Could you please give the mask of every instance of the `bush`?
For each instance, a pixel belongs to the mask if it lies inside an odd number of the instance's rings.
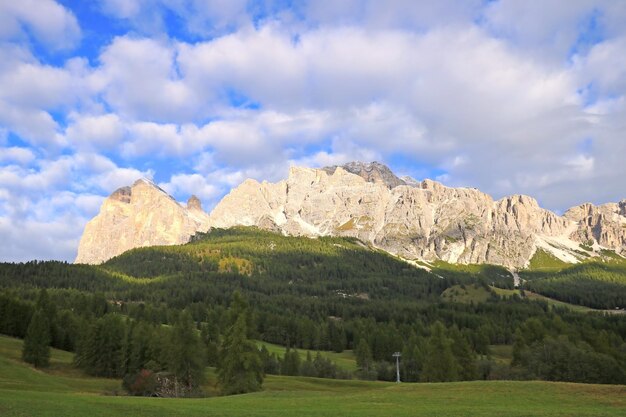
[[[143,369],[136,373],[126,375],[123,379],[122,386],[130,395],[137,396],[156,396],[158,389],[158,381],[155,373],[147,369]]]

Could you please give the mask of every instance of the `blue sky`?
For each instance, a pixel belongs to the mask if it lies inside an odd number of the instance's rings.
[[[474,186],[498,198],[511,194],[531,194],[543,205],[559,212],[582,202],[602,203],[626,198],[626,102],[626,1],[604,0],[483,1],[357,0],[314,1],[178,0],[0,0],[0,240],[0,260],[73,259],[84,224],[96,214],[102,201],[110,192],[143,176],[151,178],[181,201],[196,193],[209,210],[225,193],[248,177],[275,181],[286,177],[290,165],[323,166],[359,160],[384,162],[400,175],[436,179],[449,186]]]

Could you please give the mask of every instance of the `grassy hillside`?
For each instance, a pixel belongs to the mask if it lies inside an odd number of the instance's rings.
[[[352,350],[346,350],[340,353],[332,352],[321,352],[321,355],[329,359],[342,369],[349,371],[357,371],[356,358]],[[273,353],[281,357],[285,354],[286,348],[283,346],[261,341],[257,341],[258,346],[264,345],[270,353]],[[299,349],[298,353],[302,361],[305,360],[307,356],[307,352],[310,352],[313,357],[317,353],[313,351]]]
[[[109,396],[98,393],[110,392],[120,381],[85,377],[75,374],[65,375],[64,366],[68,364],[69,353],[54,350],[53,364],[56,370],[40,372],[18,361],[21,341],[0,336],[0,413],[3,417],[84,416],[100,417],[117,416],[354,416],[470,416],[614,416],[626,414],[626,386],[616,386],[537,382],[477,382],[426,384],[398,384],[379,382],[347,381],[297,377],[267,377],[263,392],[238,396],[197,399],[165,399]]]
[[[538,251],[531,261],[529,270],[521,271],[520,275],[525,282],[524,288],[551,298],[573,304],[586,306],[599,309],[605,309],[626,308],[626,259],[606,250],[601,257],[590,258],[579,264],[572,265],[564,263],[544,252]]]
[[[474,284],[469,284],[467,285],[456,285],[449,288],[444,291],[441,296],[443,300],[461,303],[483,303],[489,300],[492,295],[492,291],[490,288]],[[501,290],[504,291],[514,291],[512,290]]]
[[[363,357],[371,363],[369,370],[351,375],[390,381],[395,377],[392,353],[400,351],[413,358],[406,365],[407,378],[430,381],[426,365],[437,362],[434,346],[438,326],[444,326],[443,338],[456,340],[451,368],[456,362],[469,364],[462,375],[452,372],[442,380],[519,378],[612,383],[626,382],[626,359],[623,355],[626,316],[591,314],[589,308],[552,309],[549,305],[566,306],[562,303],[529,292],[527,297],[499,297],[491,294],[514,291],[512,275],[505,268],[489,265],[452,265],[437,261],[428,272],[353,239],[289,237],[249,227],[212,231],[185,245],[134,249],[100,266],[73,265],[57,262],[32,262],[25,264],[0,264],[0,332],[24,338],[40,289],[47,287],[51,306],[53,346],[69,350],[88,345],[80,340],[94,340],[106,325],[121,339],[139,322],[149,353],[138,366],[153,362],[163,370],[169,360],[161,347],[176,319],[184,309],[201,332],[207,352],[206,364],[218,364],[217,350],[231,324],[227,307],[237,291],[249,306],[248,336],[262,343],[279,358],[264,355],[267,373],[346,377],[356,369],[354,353],[360,344]],[[572,276],[573,268],[593,268],[595,281],[621,285],[619,258],[597,265],[590,262],[560,271],[525,271],[526,285],[542,285],[546,288],[532,292],[545,294],[551,281]],[[524,361],[504,369],[488,358],[489,345],[514,345],[516,334],[528,322],[539,330],[519,343],[525,348]],[[282,368],[283,346],[295,346],[303,359],[308,351],[319,351],[342,369],[325,370],[320,359],[315,372]],[[585,374],[583,366],[572,367],[580,372],[563,373],[550,357],[534,355],[543,348],[560,351],[563,344],[569,349],[560,361],[575,361],[600,371]],[[82,364],[95,375],[131,375],[131,370],[120,363],[112,363],[110,373]],[[605,296],[603,292],[587,291],[580,303]],[[620,287],[606,295],[607,304],[620,297]],[[559,294],[565,297],[570,286],[563,284]],[[479,361],[480,373],[471,369]],[[126,357],[124,351],[112,358]]]

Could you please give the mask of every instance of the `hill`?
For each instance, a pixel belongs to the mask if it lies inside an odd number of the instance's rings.
[[[317,371],[307,370],[306,375],[393,380],[396,376],[391,354],[398,351],[414,359],[403,363],[403,371],[409,380],[429,380],[424,370],[428,363],[437,360],[426,350],[436,334],[451,346],[463,346],[454,352],[451,371],[444,380],[471,379],[536,379],[616,383],[626,380],[626,359],[623,354],[626,316],[607,316],[589,309],[575,309],[548,299],[513,293],[513,275],[503,267],[490,265],[458,265],[439,262],[417,266],[349,237],[293,237],[254,228],[238,227],[199,234],[186,245],[135,248],[98,266],[45,262],[0,265],[0,333],[24,337],[40,288],[47,288],[54,310],[53,346],[73,351],[96,324],[113,323],[121,338],[138,322],[158,345],[161,331],[174,323],[182,310],[186,310],[203,334],[207,349],[214,353],[228,325],[227,308],[235,291],[240,292],[250,305],[249,336],[267,345],[267,373],[280,375],[283,348],[272,349],[273,345],[296,348],[303,359],[309,350],[314,358],[319,350],[337,366],[319,364]],[[588,262],[572,267],[547,271],[530,270],[522,274],[524,288],[560,277],[570,277],[571,268],[599,268],[595,263]],[[516,360],[504,365],[490,356],[490,345],[515,346]],[[605,283],[619,285],[605,298],[611,302],[623,293],[624,285],[598,276],[593,288],[604,288]],[[361,349],[361,365],[347,364],[344,354]],[[610,274],[622,274],[619,258],[603,264]],[[558,359],[538,354],[543,351],[562,352]],[[556,291],[552,298],[565,297],[565,292]],[[572,367],[562,367],[568,362],[577,363]],[[465,363],[463,373],[456,369]],[[114,372],[122,372],[116,364]]]

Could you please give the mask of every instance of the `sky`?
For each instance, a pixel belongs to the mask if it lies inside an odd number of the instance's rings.
[[[323,1],[269,0],[0,0],[0,261],[43,259],[73,260],[84,226],[111,192],[142,177],[151,178],[181,202],[196,193],[208,212],[224,194],[247,178],[275,181],[285,178],[291,165],[318,167],[358,160],[383,162],[398,174],[438,180],[447,185],[476,187],[498,198],[512,194],[531,194],[545,207],[560,212],[583,202],[603,203],[626,198],[626,0],[343,0]]]

